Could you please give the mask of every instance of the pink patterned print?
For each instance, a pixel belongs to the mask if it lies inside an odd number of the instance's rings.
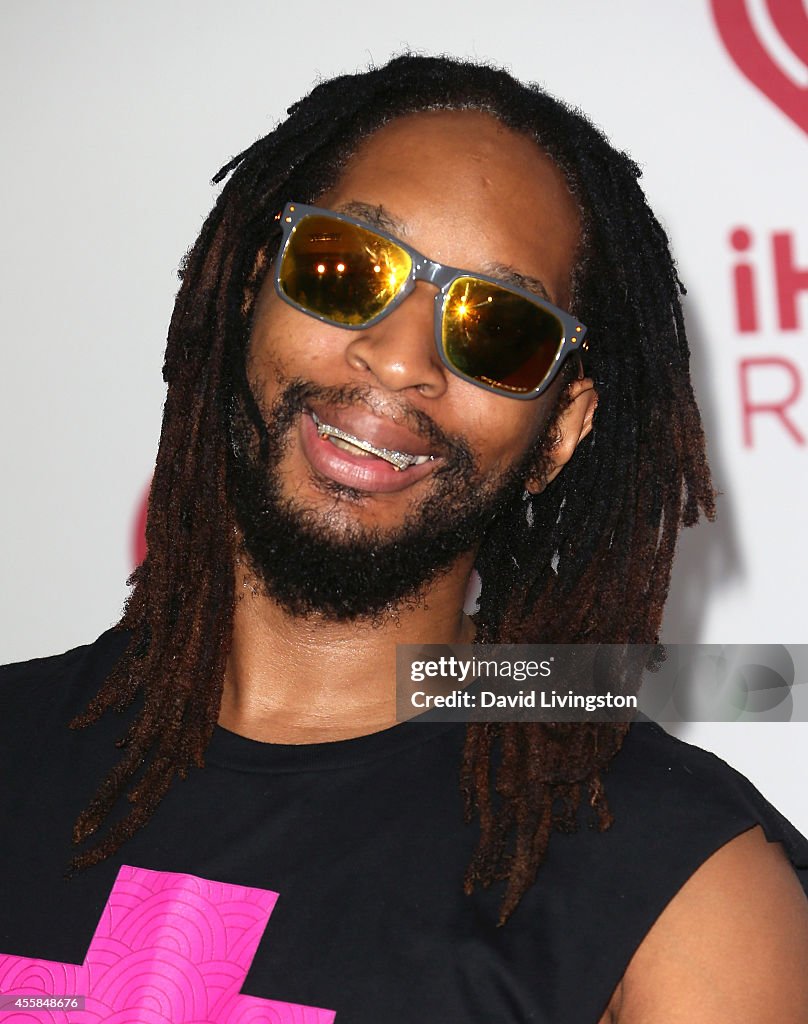
[[[1,1024],[100,1024],[264,1024],[332,1024],[334,1011],[238,994],[279,894],[270,891],[216,882],[189,875],[124,866],[120,870],[82,966],[0,954],[0,993],[35,995],[85,995],[85,1010],[0,1010]]]

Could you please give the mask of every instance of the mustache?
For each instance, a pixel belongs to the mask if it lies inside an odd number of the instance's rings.
[[[286,445],[289,441],[291,428],[300,416],[308,413],[310,404],[316,402],[339,408],[363,406],[375,415],[404,426],[429,445],[430,452],[443,460],[443,465],[436,470],[436,474],[449,472],[472,473],[476,472],[476,460],[467,442],[460,436],[445,431],[427,413],[404,402],[381,396],[371,388],[362,385],[324,386],[298,378],[280,378],[278,382],[282,390],[268,409],[257,399],[264,422],[275,426],[274,434]]]

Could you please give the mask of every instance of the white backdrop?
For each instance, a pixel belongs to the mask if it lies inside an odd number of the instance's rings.
[[[208,179],[230,156],[270,128],[317,79],[383,62],[402,47],[492,60],[580,105],[645,168],[645,188],[672,236],[684,280],[696,375],[721,502],[719,522],[690,531],[682,542],[664,630],[669,641],[785,643],[804,642],[808,409],[808,232],[804,212],[808,126],[808,16],[803,0],[690,0],[652,5],[645,0],[513,0],[383,5],[365,0],[311,0],[307,5],[251,0],[76,1],[4,0],[2,23],[2,106],[4,146],[2,204],[3,473],[0,661],[18,660],[86,643],[118,618],[134,556],[137,514],[150,476],[159,430],[163,391],[160,368],[180,257],[194,239],[215,196]],[[687,726],[684,737],[723,753],[808,833],[802,781],[808,725]]]

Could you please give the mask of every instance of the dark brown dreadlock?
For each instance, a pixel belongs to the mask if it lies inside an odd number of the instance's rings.
[[[246,412],[260,441],[265,429],[246,378],[245,355],[254,303],[280,236],[274,217],[289,198],[308,203],[336,182],[345,161],[365,137],[402,114],[438,109],[480,109],[535,140],[563,172],[581,211],[584,232],[574,280],[574,313],[588,325],[592,344],[586,369],[596,382],[601,401],[594,431],[552,486],[533,502],[532,527],[520,502],[493,525],[477,559],[483,587],[477,623],[481,642],[656,643],[678,531],[715,512],[701,425],[689,378],[689,355],[679,298],[680,287],[665,235],[638,186],[639,169],[579,113],[499,70],[444,58],[401,56],[380,69],[323,83],[290,109],[288,119],[225,166],[213,181],[230,177],[187,259],[169,332],[164,371],[168,392],[147,524],[148,557],[132,576],[133,590],[119,627],[132,632],[128,648],[89,707],[73,724],[84,727],[110,709],[124,709],[140,695],[143,707],[122,742],[123,757],[77,821],[74,838],[80,844],[96,833],[127,786],[131,809],[91,848],[76,856],[75,867],[89,866],[109,856],[147,821],[175,778],[200,765],[218,717],[234,612],[235,524],[229,498],[228,426],[235,409]],[[481,837],[466,879],[466,888],[507,879],[501,918],[506,919],[534,879],[553,829],[574,827],[579,802],[586,797],[602,829],[611,821],[600,776],[620,746],[627,727],[613,724],[511,724],[469,725],[460,777],[468,817],[479,816]]]

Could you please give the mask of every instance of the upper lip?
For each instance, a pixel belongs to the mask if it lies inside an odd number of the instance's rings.
[[[360,440],[368,442],[377,448],[414,456],[431,456],[435,455],[428,442],[402,424],[360,407],[342,407],[322,405],[313,403],[308,407],[321,423],[337,428]]]

